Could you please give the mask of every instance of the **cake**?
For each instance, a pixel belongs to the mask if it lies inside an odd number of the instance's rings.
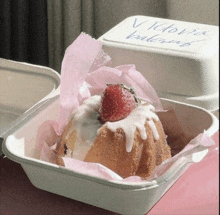
[[[64,165],[62,157],[70,157],[81,160],[86,162],[99,163],[105,166],[124,178],[135,175],[140,177],[146,179],[151,175],[155,167],[167,159],[171,157],[171,151],[166,139],[167,138],[159,118],[155,112],[155,108],[150,104],[139,100],[136,96],[133,89],[125,87],[124,85],[117,84],[115,85],[108,85],[102,95],[98,95],[92,96],[84,101],[73,113],[71,118],[62,135],[58,144],[57,159],[57,164]]]

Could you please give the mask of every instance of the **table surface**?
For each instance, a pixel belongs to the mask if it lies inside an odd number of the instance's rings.
[[[5,215],[59,215],[63,214],[68,215],[95,215],[99,214],[108,215],[117,215],[115,213],[80,202],[41,190],[33,186],[26,175],[20,164],[14,162],[2,156],[0,160],[1,164],[0,191],[1,191],[0,200],[0,214]],[[219,157],[217,151],[215,155],[209,156],[200,162],[192,165],[190,167],[153,208],[148,214],[151,215],[172,215],[176,214],[181,215],[197,214],[202,215],[217,215],[219,202],[218,191],[218,184],[219,180],[218,176],[219,162]],[[219,141],[219,135],[217,132],[213,137],[214,140],[218,145]]]

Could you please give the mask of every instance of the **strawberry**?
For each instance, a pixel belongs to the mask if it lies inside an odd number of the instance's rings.
[[[107,122],[108,121],[112,122],[120,120],[126,118],[130,113],[137,105],[137,101],[138,101],[134,94],[134,92],[132,88],[128,88],[121,84],[111,84],[113,85],[108,85],[103,93],[101,103],[99,110],[100,116],[103,122]]]

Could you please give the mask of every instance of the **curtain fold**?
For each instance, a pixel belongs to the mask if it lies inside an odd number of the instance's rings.
[[[63,32],[63,26],[62,21],[63,23],[62,10],[62,2],[58,0],[48,0],[47,3],[48,23],[48,52],[49,66],[52,68],[59,68],[59,65],[56,59],[59,59],[63,52]]]
[[[217,0],[202,0],[202,4],[198,5],[197,0],[187,0],[183,1],[169,0],[36,0],[0,0],[0,57],[14,60],[27,62],[51,67],[60,73],[61,64],[65,50],[76,38],[82,31],[89,34],[93,37],[97,39],[107,31],[127,17],[134,15],[141,15],[175,19],[186,21],[198,22],[212,24],[218,24],[218,17],[216,17],[218,10],[215,6],[220,4]],[[198,15],[207,12],[203,17]]]
[[[47,0],[48,27],[48,38],[49,60],[49,66],[59,72],[61,67],[61,61],[63,57],[65,49],[72,43],[73,39],[77,37],[81,31],[81,0],[64,0],[66,1],[58,0]]]
[[[0,0],[0,57],[13,60],[20,61],[28,62],[48,66],[48,47],[47,24],[47,2],[43,0],[21,0],[23,1],[15,0]]]
[[[104,0],[94,0],[95,32],[95,37],[98,38],[117,24],[126,18],[130,16],[136,15],[140,15],[160,17],[164,18],[167,17],[167,13],[166,0],[120,0],[120,4],[118,0],[112,0],[108,1]]]
[[[10,19],[11,23],[9,23],[11,26],[11,30],[10,34],[11,40],[10,38],[11,43],[10,46],[11,57],[14,59],[18,59],[29,60],[28,57],[28,53],[29,45],[27,41],[29,37],[29,28],[28,24],[29,20],[29,5],[27,1],[17,2],[19,1],[11,1],[11,15]],[[6,40],[6,43],[8,43],[8,40]]]
[[[47,0],[48,12],[48,37],[49,59],[49,66],[59,72],[61,68],[61,64],[65,49],[71,44],[82,31],[89,34],[96,39],[124,19],[133,15],[144,15],[160,17],[167,17],[166,0],[107,0],[64,0],[66,1],[58,0]]]
[[[0,57],[14,60],[27,62],[51,67],[60,73],[63,56],[65,50],[77,37],[82,31],[89,34],[96,39],[121,21],[129,16],[136,15],[147,15],[161,17],[166,17],[166,0],[93,0],[20,0],[0,0]]]
[[[0,57],[10,58],[11,54],[11,43],[9,42],[9,38],[11,38],[11,12],[10,14],[11,8],[11,1],[0,1]]]

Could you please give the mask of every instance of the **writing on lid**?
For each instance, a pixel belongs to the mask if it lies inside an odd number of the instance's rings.
[[[134,16],[128,18],[111,30],[105,35],[103,39],[107,41],[110,41],[119,43],[123,43],[141,46],[146,46],[154,48],[167,49],[176,51],[187,52],[191,52],[196,53],[203,52],[211,47],[216,49],[215,43],[218,43],[218,32],[219,28],[216,26],[206,25],[186,22],[164,19],[151,17],[141,16]]]

